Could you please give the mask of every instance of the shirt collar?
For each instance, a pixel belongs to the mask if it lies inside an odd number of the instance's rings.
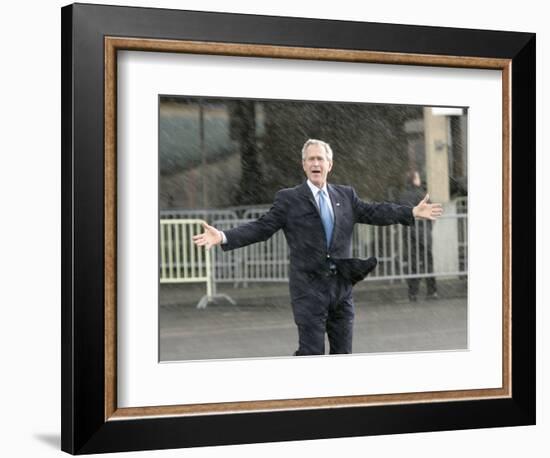
[[[307,183],[311,191],[316,198],[320,189],[321,189],[328,195],[327,183],[325,182],[324,186],[321,188],[320,188],[315,185],[308,179],[307,178]]]

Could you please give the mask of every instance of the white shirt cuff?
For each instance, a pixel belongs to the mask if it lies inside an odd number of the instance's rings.
[[[222,239],[221,244],[225,244],[227,243],[227,239],[223,231],[219,231],[222,237]]]

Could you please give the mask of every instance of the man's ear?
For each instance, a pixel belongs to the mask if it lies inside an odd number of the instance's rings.
[[[333,165],[333,161],[329,161],[329,165],[328,169],[329,173],[332,169]]]

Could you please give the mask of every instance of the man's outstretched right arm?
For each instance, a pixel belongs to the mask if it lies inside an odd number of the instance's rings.
[[[286,205],[284,201],[281,197],[281,190],[276,194],[274,202],[270,210],[259,219],[228,230],[223,233],[215,228],[204,223],[205,232],[193,237],[193,241],[200,246],[204,246],[208,249],[212,246],[220,244],[224,251],[230,250],[242,247],[269,239],[275,232],[284,227],[286,220]],[[225,234],[225,243],[222,244],[223,238]]]

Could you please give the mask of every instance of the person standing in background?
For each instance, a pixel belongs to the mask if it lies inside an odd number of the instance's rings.
[[[428,219],[417,222],[407,230],[403,230],[404,248],[404,255],[408,265],[408,273],[412,275],[433,273],[432,236],[432,221]],[[413,206],[426,195],[426,191],[423,187],[419,172],[415,170],[407,172],[406,178],[405,187],[400,196],[399,201],[400,205]],[[420,283],[420,276],[407,278],[409,300],[413,302],[417,301]],[[436,279],[434,275],[429,276],[425,276],[426,288],[426,299],[438,299]]]

